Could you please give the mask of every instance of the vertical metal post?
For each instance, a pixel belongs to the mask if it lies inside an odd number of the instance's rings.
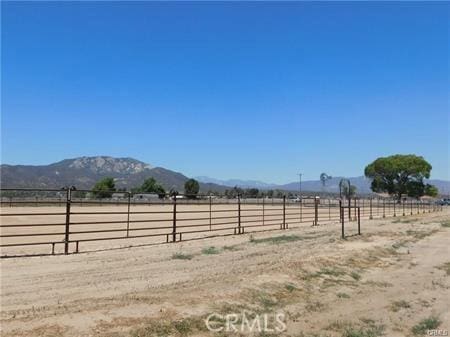
[[[404,198],[403,201],[403,205],[402,203],[403,211],[403,216],[405,216],[406,215],[405,210],[405,204],[406,200]]]
[[[358,215],[357,213],[358,219],[358,235],[361,235],[360,226],[360,207],[358,207],[357,211]]]
[[[71,197],[72,187],[68,187],[66,190],[66,213],[65,230],[64,249],[64,253],[67,255],[69,252],[69,244],[70,222],[71,202]]]
[[[173,220],[172,237],[172,242],[175,242],[176,240],[176,218],[177,206],[177,202],[176,195],[173,195]]]
[[[413,215],[413,202],[411,198],[410,203],[410,215]]]
[[[349,196],[348,201],[348,219],[350,223],[351,220],[351,199]]]
[[[383,218],[387,217],[386,216],[385,211],[385,199],[383,199]]]
[[[211,232],[212,229],[212,203],[211,194],[209,197],[209,228]]]
[[[132,193],[128,192],[128,196],[127,209],[127,227],[126,236],[129,237],[129,232],[130,216],[130,208],[131,198],[131,194]]]
[[[357,211],[356,206],[357,208],[357,201],[355,196],[354,203],[354,216],[355,220],[357,216]]]
[[[342,206],[343,205],[340,205],[341,221],[341,235],[342,239],[345,239],[345,235],[344,224],[345,220],[344,209]]]
[[[369,219],[373,219],[372,210],[372,198],[369,199],[370,205],[370,212]]]
[[[328,204],[329,208],[328,206],[329,210],[329,220],[331,220],[331,201],[329,197],[328,202],[329,200]]]
[[[318,204],[319,200],[316,196],[314,199],[314,206],[315,214],[314,219],[315,217],[314,224],[316,226],[318,226]]]
[[[419,201],[415,202],[417,203],[417,214],[421,213],[420,212],[420,206]]]
[[[238,234],[241,234],[241,204],[240,195],[238,195]]]
[[[393,216],[396,217],[396,201],[394,201],[393,204],[393,209],[394,213]]]
[[[286,197],[284,194],[283,199],[283,220],[282,229],[286,229]]]

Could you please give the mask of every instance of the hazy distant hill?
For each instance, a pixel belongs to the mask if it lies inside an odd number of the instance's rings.
[[[276,185],[263,182],[254,180],[246,180],[234,179],[222,180],[209,177],[205,176],[196,176],[198,177],[193,177],[200,182],[207,183],[212,183],[225,186],[232,187],[239,186],[237,187],[246,188],[269,189]]]
[[[299,181],[280,185],[264,183],[266,182],[247,180],[240,180],[236,179],[222,180],[202,176],[200,177],[196,177],[199,181],[206,182],[212,182],[231,187],[237,186],[243,188],[274,189],[278,189],[290,191],[299,191]],[[302,191],[335,193],[339,193],[339,182],[344,177],[334,177],[326,182],[325,187],[320,180],[316,180],[302,181]],[[365,194],[371,193],[370,185],[371,181],[363,176],[347,178],[350,180],[351,184],[356,186],[358,193]],[[441,194],[450,194],[450,181],[431,179],[426,182],[437,186]]]
[[[36,166],[26,165],[1,165],[0,169],[1,183],[3,188],[33,188],[60,188],[67,185],[73,185],[80,189],[91,189],[96,182],[105,177],[111,177],[115,178],[117,188],[129,188],[140,186],[146,178],[153,177],[168,190],[174,188],[181,192],[184,190],[184,184],[189,178],[180,173],[159,167],[153,167],[150,165],[132,158],[116,158],[105,156],[98,156],[96,157],[83,157],[71,159],[67,159],[53,164]],[[207,184],[201,183],[201,190],[205,192],[209,190],[223,191],[226,187],[213,184]]]

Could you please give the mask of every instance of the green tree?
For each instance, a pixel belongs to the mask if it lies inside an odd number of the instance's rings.
[[[200,188],[198,181],[194,179],[190,179],[186,181],[184,186],[185,194],[188,198],[192,198],[194,199],[196,198]]]
[[[357,189],[356,186],[352,185],[350,185],[350,190],[348,186],[349,185],[343,184],[342,187],[342,194],[348,199],[353,198],[356,194]]]
[[[244,191],[244,196],[248,198],[257,198],[259,193],[259,190],[256,188],[249,188]]]
[[[423,181],[425,178],[429,178],[432,167],[423,157],[414,155],[394,155],[387,157],[382,157],[377,159],[365,168],[365,176],[372,179],[371,188],[374,192],[386,192],[396,197],[399,203],[403,195],[407,195],[411,197],[419,197],[429,193],[437,192],[435,186],[426,187]]]
[[[93,195],[96,198],[111,198],[112,194],[116,189],[115,188],[114,178],[109,177],[105,177],[96,183],[92,189]]]
[[[424,194],[429,196],[434,197],[438,196],[439,192],[438,188],[436,186],[429,184],[427,184],[425,185]]]
[[[149,177],[151,178],[146,179],[143,183],[139,189],[139,192],[146,193],[153,193],[158,194],[161,199],[165,196],[166,192],[162,185],[160,185],[153,177]]]

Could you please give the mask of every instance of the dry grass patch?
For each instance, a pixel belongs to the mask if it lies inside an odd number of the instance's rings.
[[[445,271],[446,275],[449,276],[450,274],[450,262],[447,262],[443,264],[436,267],[437,269]]]
[[[411,306],[408,302],[404,300],[399,300],[401,301],[395,301],[391,303],[390,310],[394,312],[397,312],[401,310],[402,309],[406,309],[411,308]]]
[[[297,235],[282,235],[280,236],[272,237],[256,239],[252,236],[250,236],[250,242],[256,244],[265,243],[274,244],[278,244],[292,242],[302,240],[303,238]]]
[[[412,329],[413,334],[417,336],[421,336],[425,335],[428,331],[429,330],[437,329],[441,323],[441,321],[435,316],[431,316],[429,317],[424,319],[414,326]]]
[[[445,220],[447,221],[443,221],[439,224],[441,224],[441,227],[448,228],[450,228],[450,220]]]
[[[191,260],[193,257],[193,255],[189,254],[185,254],[181,252],[177,252],[179,253],[175,253],[172,255],[172,259],[189,260]]]

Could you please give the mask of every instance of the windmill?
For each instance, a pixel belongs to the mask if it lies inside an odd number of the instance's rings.
[[[320,176],[320,180],[322,184],[322,192],[326,191],[325,190],[326,183],[327,181],[332,179],[332,176],[329,175],[325,173],[321,173]]]

